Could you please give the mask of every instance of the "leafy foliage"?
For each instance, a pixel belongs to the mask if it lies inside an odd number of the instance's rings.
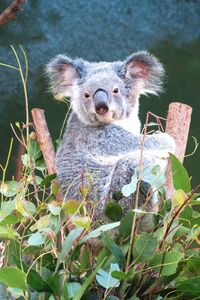
[[[1,198],[0,207],[0,294],[6,299],[16,299],[47,300],[93,299],[112,300],[127,299],[131,300],[144,299],[162,300],[167,299],[198,299],[200,295],[200,275],[199,234],[200,230],[199,203],[199,195],[196,190],[192,190],[190,180],[186,170],[174,155],[170,155],[171,160],[174,191],[170,201],[161,203],[159,213],[156,217],[155,229],[151,232],[138,232],[137,228],[142,216],[141,211],[135,209],[124,215],[121,206],[114,201],[110,201],[105,208],[106,217],[112,222],[103,225],[92,218],[95,213],[93,202],[85,200],[90,190],[84,189],[82,202],[78,202],[75,198],[64,201],[58,197],[58,185],[56,181],[56,174],[48,175],[39,145],[33,135],[28,134],[26,153],[22,156],[23,170],[22,179],[18,182],[12,180],[6,181],[6,171],[12,148],[12,140],[6,164],[2,169],[3,174],[0,186],[0,194]],[[161,191],[162,197],[164,198],[162,186],[165,179],[156,166],[152,166],[142,170],[141,178]],[[129,196],[134,193],[137,188],[139,169],[133,176],[131,183],[121,190],[124,195]],[[24,136],[23,125],[18,122],[16,125],[20,132],[20,136]]]

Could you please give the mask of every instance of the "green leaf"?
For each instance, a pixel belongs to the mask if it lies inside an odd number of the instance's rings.
[[[92,273],[84,282],[81,288],[74,297],[73,300],[80,300],[81,298],[84,294],[86,290],[90,285],[95,276],[100,268],[101,268],[104,263],[106,259],[106,257],[105,257],[96,268]]]
[[[46,170],[46,165],[43,158],[44,157],[40,158],[36,160],[35,161],[35,169],[36,169],[42,172]]]
[[[10,181],[2,182],[0,185],[0,193],[1,193],[6,197],[12,197],[16,195],[18,191],[19,187],[19,182],[12,180],[14,181]]]
[[[52,174],[47,176],[42,180],[41,184],[40,182],[40,187],[43,187],[51,183],[53,179],[54,180],[56,178],[56,174]]]
[[[112,201],[108,203],[105,208],[105,214],[108,218],[114,222],[119,221],[121,218],[123,214],[123,212],[122,207],[117,203]]]
[[[199,299],[200,291],[200,276],[197,277],[193,277],[186,280],[180,281],[176,283],[177,289],[177,290],[183,294],[183,296],[192,297],[199,297],[194,299]],[[192,298],[188,298],[186,299],[190,299]]]
[[[65,287],[66,286],[69,298],[72,299],[70,298],[74,299],[74,297],[81,288],[81,284],[77,282],[68,282],[70,283],[65,283]]]
[[[52,292],[51,286],[41,277],[39,273],[34,270],[30,270],[27,277],[27,282],[30,286],[32,288],[36,291],[41,292]]]
[[[4,267],[0,269],[0,282],[2,282],[7,286],[12,288],[16,288],[23,289],[23,290],[27,289],[26,278],[26,274],[22,271],[19,269],[15,267]]]
[[[136,171],[132,177],[131,182],[128,184],[123,186],[122,188],[122,192],[125,197],[129,197],[130,195],[136,191],[137,184],[138,180],[137,176],[137,172]]]
[[[58,202],[56,201],[52,201],[52,202],[48,204],[48,208],[52,215],[56,216],[60,214],[61,208],[62,207],[58,206]]]
[[[108,231],[117,227],[120,225],[120,222],[114,222],[116,223],[112,223],[103,225],[92,231],[88,234],[83,237],[79,242],[79,244],[81,244],[91,238],[95,238],[99,236],[104,232]]]
[[[85,229],[89,229],[90,227],[91,219],[88,217],[87,216],[83,217],[78,217],[74,216],[71,220],[73,224],[75,224],[77,226],[81,227]]]
[[[194,257],[190,258],[187,262],[187,267],[189,271],[190,272],[198,276],[200,276],[200,257]]]
[[[11,214],[6,216],[3,220],[0,221],[0,225],[4,226],[7,225],[13,224],[14,225],[20,222],[23,218],[24,217],[20,214],[12,213]]]
[[[172,171],[173,183],[175,189],[177,190],[181,189],[182,190],[186,193],[189,193],[191,190],[191,185],[190,180],[188,174],[186,170],[179,160],[172,154],[170,152],[170,158],[172,167]]]
[[[69,200],[63,204],[62,208],[64,212],[72,215],[79,213],[79,210],[81,206],[81,203],[77,201],[72,199],[73,200]]]
[[[103,233],[103,240],[104,244],[110,251],[116,259],[120,266],[123,267],[126,265],[126,260],[124,255],[120,247],[105,233]]]
[[[5,201],[2,203],[1,204],[1,211],[0,211],[2,216],[6,216],[11,214],[16,208],[16,204],[14,200],[8,200],[10,201]]]
[[[129,236],[130,236],[132,228],[134,214],[135,213],[130,211],[126,214],[127,215],[123,217],[120,222],[119,230],[119,234],[125,239]]]
[[[152,266],[155,270],[159,272],[161,271],[161,275],[164,276],[169,276],[175,273],[176,273],[177,267],[179,262],[184,258],[184,254],[180,252],[176,252],[175,251],[171,252],[164,252],[156,254],[150,261],[150,266]]]
[[[152,234],[148,234],[150,233],[143,232],[142,234],[138,236],[133,248],[133,252],[134,260],[138,262],[144,261],[148,262],[154,255],[157,247],[157,238]]]
[[[117,271],[113,271],[112,274],[113,277],[120,280],[120,281],[125,280],[127,281],[128,280],[132,277],[135,271],[133,267],[131,270],[126,273],[127,272]]]
[[[76,240],[80,235],[83,231],[83,228],[79,228],[81,227],[77,228],[76,228],[71,231],[70,232],[67,236],[62,246],[62,250],[58,257],[56,267],[56,271],[61,263],[65,261],[65,259],[69,252],[72,248],[73,245]]]
[[[182,204],[183,206],[184,201],[187,199],[187,195],[183,190],[179,189],[180,190],[174,190],[172,196],[171,195],[172,206],[172,210],[179,208]]]
[[[35,224],[30,227],[30,230],[33,231],[42,229],[48,227],[50,223],[50,216],[48,215],[46,215],[42,217],[37,221],[36,220]]]
[[[38,246],[44,244],[45,242],[43,235],[39,232],[35,232],[37,233],[33,233],[28,239],[28,244],[32,246]]]
[[[111,263],[109,272],[104,271],[103,269],[99,269],[97,276],[96,274],[96,279],[99,284],[106,289],[110,288],[117,287],[120,285],[120,281],[117,279],[112,277],[111,273],[114,271],[120,271],[119,266],[120,265]]]
[[[42,155],[42,154],[41,150],[37,141],[37,139],[33,139],[30,137],[29,136],[28,145],[28,152],[29,156],[33,158],[35,160],[41,157]]]
[[[8,227],[0,226],[0,240],[5,240],[12,239],[14,240],[18,235],[18,234],[15,230]]]

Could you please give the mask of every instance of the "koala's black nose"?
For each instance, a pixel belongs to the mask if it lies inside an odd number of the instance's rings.
[[[109,108],[108,107],[105,103],[99,103],[99,104],[95,106],[95,109],[98,114],[102,115],[108,112]]]
[[[103,114],[107,113],[109,109],[108,104],[109,100],[108,93],[104,90],[100,89],[96,91],[93,97],[95,106],[96,113],[103,115]]]

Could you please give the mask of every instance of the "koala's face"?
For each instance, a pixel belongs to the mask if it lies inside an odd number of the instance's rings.
[[[163,74],[163,70],[162,66],[156,58],[145,52],[137,52],[123,62],[120,61],[111,63],[104,62],[94,63],[87,62],[80,59],[72,60],[65,56],[61,55],[57,56],[47,67],[47,71],[50,76],[52,91],[58,98],[62,96],[71,96],[72,104],[73,109],[84,123],[92,125],[105,125],[120,120],[128,118],[134,109],[139,95],[143,93],[156,93],[161,90],[161,78]]]
[[[127,97],[127,93],[124,80],[122,80],[114,69],[114,65],[110,63],[100,63],[87,64],[85,68],[86,75],[83,80],[81,77],[77,82],[74,88],[73,97],[72,102],[73,108],[81,118],[83,120],[87,123],[98,125],[102,125],[107,124],[113,122],[117,120],[124,119],[131,111],[131,104]]]

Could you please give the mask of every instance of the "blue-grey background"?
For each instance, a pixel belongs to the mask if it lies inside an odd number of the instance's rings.
[[[29,0],[23,6],[23,11],[16,14],[17,19],[0,27],[0,62],[16,65],[15,58],[10,47],[10,43],[19,50],[18,45],[21,44],[25,50],[29,61],[29,72],[28,91],[30,107],[40,107],[45,109],[50,130],[54,138],[58,137],[60,128],[66,111],[66,106],[61,103],[56,103],[47,91],[47,82],[43,73],[44,65],[54,56],[59,53],[64,53],[73,57],[82,57],[88,60],[95,61],[104,60],[109,61],[121,59],[138,50],[148,50],[158,56],[165,66],[167,73],[167,79],[165,83],[165,93],[157,97],[142,97],[141,102],[141,117],[143,121],[145,115],[148,110],[165,117],[169,103],[173,100],[187,103],[193,107],[192,122],[187,152],[193,149],[192,135],[200,140],[200,124],[199,120],[200,108],[200,0],[194,0],[92,0],[88,1],[82,0]],[[0,161],[4,163],[10,139],[13,135],[9,124],[18,121],[25,121],[25,108],[21,81],[19,75],[16,71],[1,67],[0,69]],[[193,156],[185,159],[185,164],[189,172],[193,177],[193,185],[197,184],[199,179],[200,152],[199,148]],[[0,13],[12,1],[0,0]],[[14,174],[14,161],[16,152],[14,148],[10,170],[10,174]]]

